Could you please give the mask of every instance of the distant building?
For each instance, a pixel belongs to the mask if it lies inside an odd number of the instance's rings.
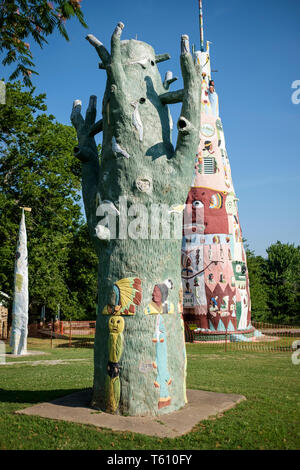
[[[7,339],[8,333],[8,310],[6,306],[5,305],[5,299],[8,299],[9,297],[8,295],[0,291],[0,340],[4,340]]]

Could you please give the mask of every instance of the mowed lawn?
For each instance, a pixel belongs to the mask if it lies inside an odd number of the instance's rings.
[[[65,348],[57,347],[51,350],[47,341],[29,339],[29,349],[42,350],[48,354],[6,359],[10,362],[17,362],[17,364],[0,365],[0,449],[107,449],[111,450],[144,449],[156,450],[245,449],[300,449],[300,405],[299,401],[300,379],[300,365],[293,365],[290,352],[256,352],[238,351],[225,353],[223,349],[193,344],[187,344],[188,360],[188,371],[187,384],[188,388],[245,395],[247,400],[222,415],[201,422],[189,433],[177,439],[161,439],[128,432],[113,432],[91,426],[22,415],[15,415],[14,411],[92,386],[93,374],[93,349]],[[63,364],[56,361],[64,360]]]

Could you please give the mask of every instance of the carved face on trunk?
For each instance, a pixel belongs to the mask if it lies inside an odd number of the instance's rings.
[[[122,333],[124,330],[125,324],[124,319],[120,316],[115,315],[111,317],[110,316],[109,322],[108,324],[110,333]]]

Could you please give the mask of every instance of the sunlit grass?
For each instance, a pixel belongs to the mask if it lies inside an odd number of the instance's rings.
[[[89,348],[68,348],[56,347],[51,349],[49,340],[30,339],[29,350],[43,351],[47,354],[7,359],[20,364],[0,365],[0,449],[162,449],[176,449],[180,450],[195,449],[299,449],[300,443],[299,427],[300,419],[299,394],[300,376],[300,365],[292,365],[291,353],[281,352],[229,351],[225,353],[223,348],[194,344],[187,344],[188,358],[188,368],[187,387],[225,393],[235,393],[245,395],[247,400],[220,416],[199,423],[190,433],[175,439],[161,439],[132,433],[114,432],[90,426],[29,416],[13,414],[15,410],[24,408],[33,404],[46,401],[92,386],[93,376],[93,350]],[[67,363],[31,365],[31,361],[62,360],[71,362]]]

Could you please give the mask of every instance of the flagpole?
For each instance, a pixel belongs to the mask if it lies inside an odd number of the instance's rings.
[[[204,52],[204,37],[203,20],[203,13],[202,4],[202,0],[199,0],[199,20],[200,38],[200,51],[203,52]]]

